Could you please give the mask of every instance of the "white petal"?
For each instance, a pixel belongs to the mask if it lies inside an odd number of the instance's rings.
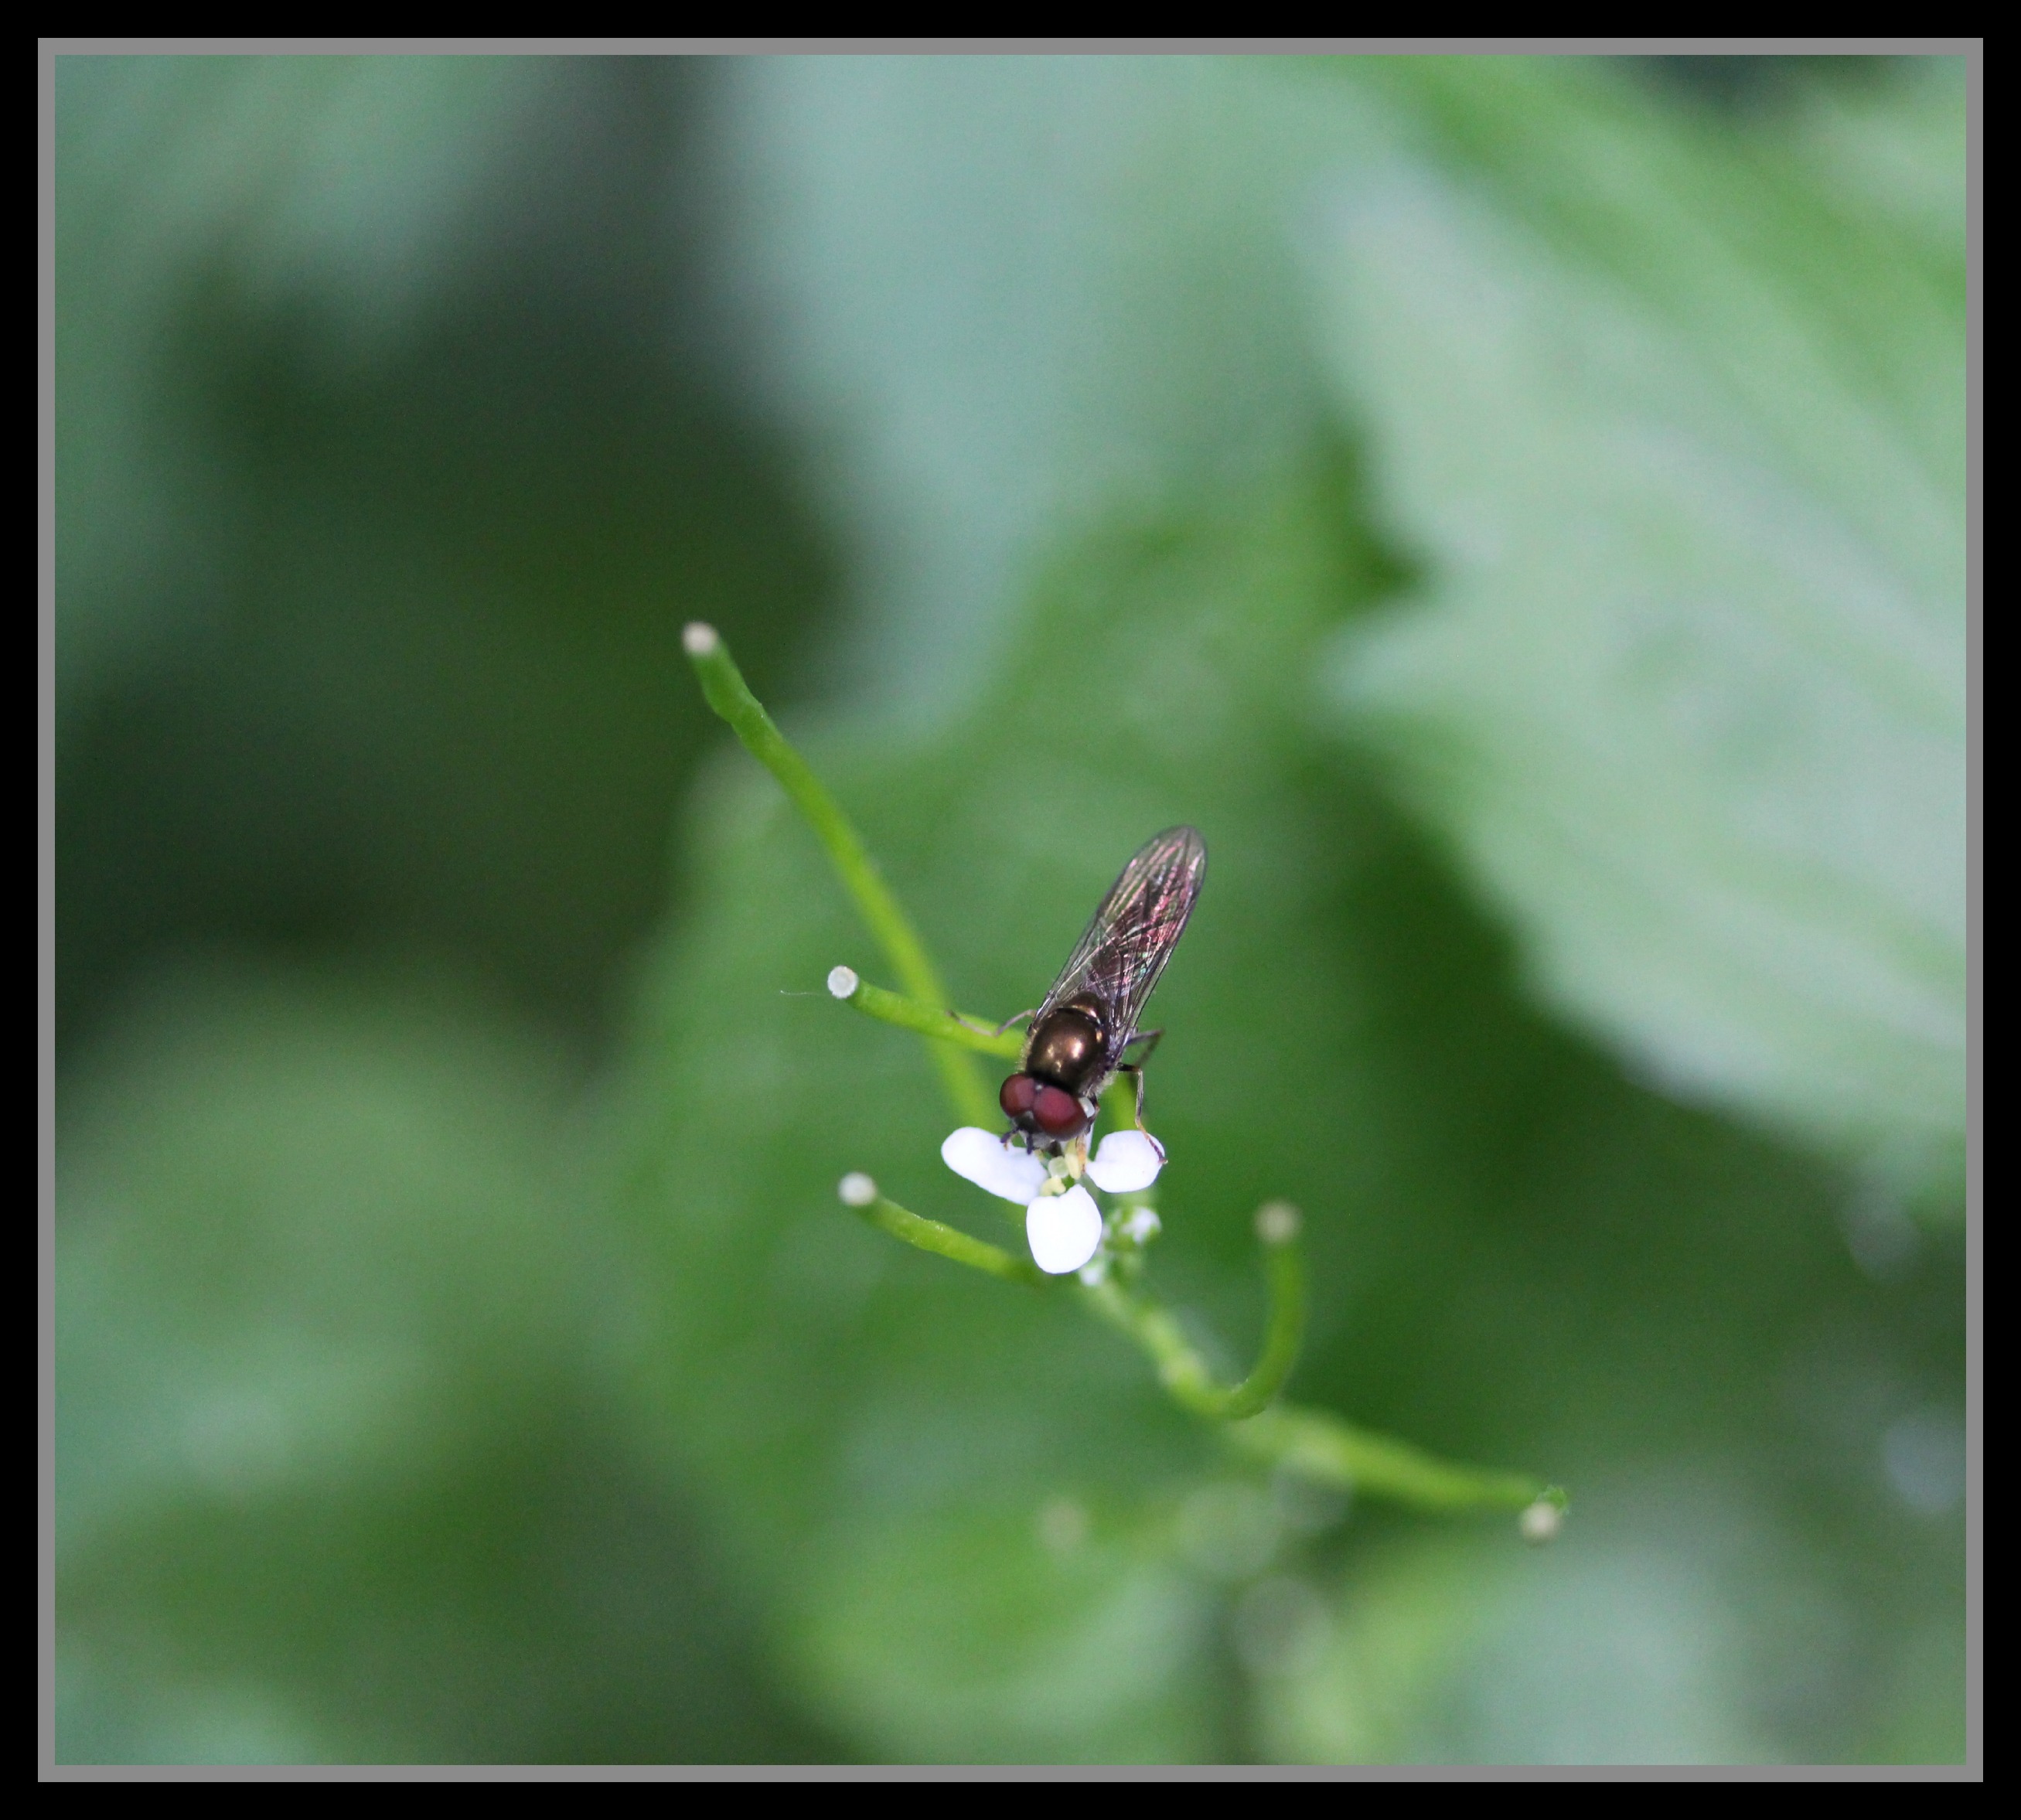
[[[941,1145],[941,1157],[950,1170],[989,1192],[1021,1206],[1029,1203],[1046,1181],[1047,1170],[1043,1160],[1025,1149],[1009,1146],[996,1134],[976,1127],[962,1127],[952,1133]]]
[[[1155,1181],[1165,1160],[1162,1149],[1147,1134],[1132,1130],[1111,1132],[1102,1139],[1085,1172],[1097,1186],[1110,1193],[1127,1193],[1149,1187]]]
[[[1028,1207],[1026,1225],[1028,1239],[1035,1262],[1047,1274],[1060,1275],[1078,1272],[1095,1254],[1102,1242],[1104,1222],[1098,1207],[1084,1188],[1076,1185],[1061,1195],[1036,1198]]]

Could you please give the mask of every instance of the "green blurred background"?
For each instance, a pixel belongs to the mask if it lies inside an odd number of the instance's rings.
[[[56,62],[56,1754],[61,1761],[1955,1761],[1965,1750],[1965,79],[1958,60],[63,59]],[[1271,1194],[1306,1209],[1316,1305],[1294,1394],[1449,1454],[1547,1475],[1575,1498],[1558,1543],[1525,1551],[1502,1519],[1429,1520],[1246,1474],[1106,1330],[883,1240],[836,1205],[836,1177],[865,1167],[916,1209],[987,1230],[988,1210],[936,1159],[947,1119],[917,1047],[820,993],[838,960],[882,976],[803,829],[702,708],[678,648],[688,619],[712,621],[861,823],[967,1007],[1000,1014],[1032,1002],[1123,857],[1169,821],[1200,824],[1214,857],[1200,913],[1161,993],[1154,1122],[1171,1150],[1156,1279],[1224,1365],[1251,1348],[1262,1309],[1247,1221]]]

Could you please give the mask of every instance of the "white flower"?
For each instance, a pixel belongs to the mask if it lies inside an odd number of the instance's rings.
[[[1026,1232],[1034,1261],[1049,1275],[1065,1275],[1082,1271],[1098,1257],[1104,1234],[1103,1217],[1092,1195],[1077,1183],[1058,1192],[1044,1192],[1054,1177],[1069,1175],[1079,1165],[1075,1155],[1049,1165],[1043,1158],[981,1127],[961,1127],[949,1134],[941,1146],[942,1159],[951,1170],[989,1192],[1027,1207]],[[1083,1172],[1096,1187],[1120,1195],[1146,1188],[1156,1180],[1166,1158],[1156,1141],[1138,1131],[1121,1131],[1106,1136]],[[1140,1207],[1121,1228],[1127,1237],[1140,1244],[1159,1228],[1156,1214]]]
[[[1103,1219],[1095,1201],[1085,1188],[1076,1185],[1061,1195],[1040,1196],[1032,1200],[1026,1213],[1026,1233],[1033,1259],[1041,1270],[1054,1276],[1078,1272],[1096,1254],[1103,1236]]]
[[[942,1160],[956,1173],[994,1195],[1020,1205],[1027,1205],[1036,1197],[1048,1178],[1044,1161],[1026,1149],[1007,1145],[998,1135],[977,1127],[962,1127],[952,1133],[941,1145]]]
[[[1162,1147],[1147,1134],[1134,1130],[1109,1132],[1102,1141],[1085,1172],[1098,1187],[1109,1193],[1121,1194],[1145,1189],[1154,1182],[1166,1159]]]

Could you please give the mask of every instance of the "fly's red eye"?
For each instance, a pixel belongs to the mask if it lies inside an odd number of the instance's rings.
[[[1076,1134],[1087,1122],[1087,1116],[1077,1097],[1058,1087],[1048,1084],[1039,1086],[1032,1102],[1032,1113],[1041,1130],[1051,1138],[1063,1138]]]
[[[1014,1121],[1029,1115],[1040,1090],[1040,1083],[1028,1074],[1019,1073],[1009,1077],[1004,1081],[1000,1093],[1000,1104],[1006,1116]]]

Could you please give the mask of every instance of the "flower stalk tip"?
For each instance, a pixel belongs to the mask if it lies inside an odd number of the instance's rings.
[[[858,1171],[845,1174],[838,1185],[838,1196],[844,1204],[856,1208],[866,1207],[877,1199],[879,1192],[876,1183],[869,1174]]]
[[[684,625],[682,635],[683,648],[690,657],[705,657],[713,654],[721,645],[720,637],[714,627],[703,621],[691,621]]]
[[[838,965],[831,970],[827,977],[826,985],[831,995],[839,1000],[847,1002],[858,992],[861,981],[855,970],[846,965]]]
[[[1255,1216],[1255,1228],[1259,1239],[1267,1246],[1276,1247],[1291,1243],[1299,1236],[1303,1222],[1298,1207],[1284,1199],[1273,1199],[1259,1208]]]
[[[1524,1542],[1539,1546],[1554,1540],[1560,1531],[1564,1520],[1563,1505],[1547,1495],[1537,1499],[1522,1509],[1518,1519],[1518,1531]]]

